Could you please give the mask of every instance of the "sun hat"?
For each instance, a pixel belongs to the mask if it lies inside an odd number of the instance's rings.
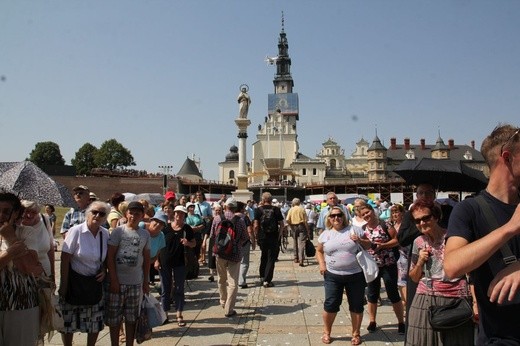
[[[168,222],[168,219],[166,214],[163,211],[159,210],[157,211],[156,211],[154,215],[154,216],[150,219],[159,221],[165,224],[169,223]]]

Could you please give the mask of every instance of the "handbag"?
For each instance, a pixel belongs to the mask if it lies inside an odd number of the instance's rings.
[[[431,326],[434,331],[443,331],[459,327],[469,321],[473,318],[473,310],[467,299],[463,298],[459,298],[446,305],[437,306],[433,305],[428,308],[428,319]]]
[[[96,276],[85,276],[73,270],[71,264],[69,268],[67,292],[65,296],[65,301],[70,304],[78,306],[85,305],[94,305],[100,302],[103,296],[103,283],[96,280]],[[102,263],[102,254],[103,250],[102,241],[102,233],[100,233],[100,260]]]
[[[152,328],[163,325],[166,320],[167,320],[167,316],[157,299],[151,295],[144,295],[144,305],[146,309],[148,319],[149,327]]]
[[[356,254],[356,258],[363,271],[365,278],[366,282],[369,283],[375,280],[378,276],[379,272],[379,268],[376,262],[372,256],[358,244],[358,250],[359,250]]]
[[[316,249],[314,246],[314,245],[310,239],[307,239],[305,243],[305,253],[306,257],[314,257],[316,254]]]
[[[42,337],[47,333],[49,342],[54,334],[53,331],[64,329],[64,323],[62,311],[59,302],[58,296],[54,293],[54,289],[53,285],[49,285],[49,287],[44,287],[40,284],[38,292],[40,312],[40,336]]]
[[[145,305],[145,299],[143,299],[139,315],[137,319],[135,329],[136,327],[135,334],[136,342],[139,344],[143,343],[143,342],[151,339],[152,335],[152,330],[149,323],[147,312]]]

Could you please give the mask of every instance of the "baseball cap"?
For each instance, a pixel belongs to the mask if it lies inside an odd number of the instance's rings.
[[[165,200],[174,199],[176,198],[176,194],[172,191],[167,191],[164,196]]]
[[[88,191],[89,191],[89,188],[87,186],[83,185],[80,185],[75,187],[74,186],[73,191],[81,190]]]
[[[235,198],[231,197],[226,200],[225,205],[231,207],[237,207],[237,202]]]
[[[144,212],[144,207],[141,203],[136,201],[131,201],[128,206],[128,210],[135,209],[137,209],[143,212]]]
[[[100,200],[99,199],[95,193],[91,192],[89,194],[90,199],[96,200]]]
[[[183,205],[179,205],[175,207],[174,212],[175,212],[179,211],[184,213],[187,214],[187,210],[186,207],[182,206]]]
[[[192,206],[195,206],[195,203],[189,202],[187,203],[186,204],[186,209],[187,209]]]

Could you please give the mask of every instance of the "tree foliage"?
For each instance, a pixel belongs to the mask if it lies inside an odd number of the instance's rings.
[[[65,165],[65,161],[60,151],[59,145],[53,142],[49,141],[47,142],[40,142],[36,143],[35,148],[31,152],[28,160],[32,162],[41,168],[41,167],[49,165],[57,165],[61,166]]]
[[[95,146],[87,142],[76,152],[75,157],[70,161],[75,168],[76,174],[81,175],[90,175],[91,170],[96,167],[95,160],[95,156],[98,150]]]
[[[111,139],[104,142],[97,151],[95,155],[95,161],[96,167],[112,170],[119,168],[125,168],[129,166],[135,166],[136,164],[133,157],[128,149],[126,148],[115,139]]]

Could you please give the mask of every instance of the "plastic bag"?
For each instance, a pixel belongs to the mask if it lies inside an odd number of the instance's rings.
[[[144,305],[146,309],[148,320],[149,327],[152,328],[163,325],[167,319],[167,315],[163,310],[159,302],[156,298],[151,295],[144,295]]]
[[[362,269],[367,283],[374,281],[378,277],[379,271],[377,264],[371,255],[360,246],[359,247],[359,251],[356,255],[357,260]]]

